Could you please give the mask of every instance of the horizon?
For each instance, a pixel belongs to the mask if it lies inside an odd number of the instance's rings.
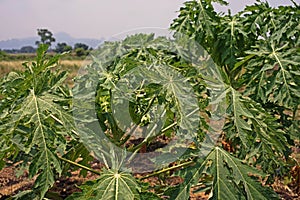
[[[82,43],[87,45],[90,47],[95,48],[105,40],[104,38],[97,39],[95,38],[76,38],[66,32],[60,32],[58,33],[54,33],[53,35],[56,41],[51,44],[52,49],[53,48],[59,43],[66,43],[71,46],[73,46],[77,43]],[[26,47],[30,46],[34,48],[36,48],[36,46],[35,42],[40,40],[38,35],[35,36],[23,38],[17,38],[1,41],[0,42],[0,50],[8,51],[21,49],[22,47]]]
[[[54,39],[55,37],[55,36],[59,35],[61,38],[62,34],[64,36],[70,37],[74,39],[94,39],[99,40],[104,39],[104,37],[98,38],[91,38],[79,37],[75,37],[69,33],[65,31],[55,32],[57,33],[50,31],[52,30],[48,30],[53,33]],[[37,39],[40,37],[37,34],[36,35],[30,36],[19,38],[10,38],[6,40],[0,40],[0,42],[12,40],[17,40],[24,39],[33,38]],[[56,40],[55,42],[57,42]]]
[[[167,29],[173,20],[178,15],[178,11],[186,0],[166,0],[162,1],[156,0],[149,1],[135,0],[110,1],[98,0],[91,0],[87,1],[79,0],[66,1],[52,0],[41,1],[35,0],[19,1],[15,0],[0,0],[0,22],[2,29],[0,33],[0,41],[6,41],[10,39],[19,39],[37,36],[36,30],[39,28],[45,28],[52,32],[54,35],[59,33],[64,32],[74,38],[89,38],[94,39],[109,38],[118,33],[138,28],[149,27],[157,27]],[[229,8],[233,14],[243,9],[247,5],[253,4],[256,0],[244,0],[237,3],[233,0],[229,0],[229,6],[226,7],[214,4],[217,11],[226,13]],[[292,5],[291,1],[273,0],[269,3],[272,7],[280,5]],[[7,23],[7,16],[13,16],[9,23]],[[300,0],[295,0],[298,4]]]

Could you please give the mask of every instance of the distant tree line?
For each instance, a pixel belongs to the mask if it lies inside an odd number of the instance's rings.
[[[12,54],[23,53],[34,53],[36,52],[36,48],[35,48],[31,46],[24,46],[19,49],[5,49],[1,51]]]
[[[51,49],[49,50],[57,53],[72,52],[76,55],[80,57],[88,55],[88,53],[93,49],[87,45],[83,43],[75,43],[73,47],[69,45],[65,42],[60,42],[62,43],[57,43],[54,49],[49,48]],[[40,38],[40,40],[35,42],[35,43],[38,47],[41,44],[48,44],[50,47],[56,40],[53,35],[52,32],[47,29],[37,29],[37,33]],[[36,48],[32,46],[23,46],[22,48],[18,49],[9,49],[1,50],[4,52],[13,54],[22,53],[35,53],[37,48]]]
[[[57,43],[57,44],[54,50],[57,53],[71,52],[72,50],[76,55],[77,56],[86,56],[92,48],[87,45],[83,43],[76,43],[73,48],[69,45],[67,43],[63,42],[64,43]]]

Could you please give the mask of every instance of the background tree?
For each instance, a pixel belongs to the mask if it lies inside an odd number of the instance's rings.
[[[75,43],[74,48],[75,49],[81,48],[85,50],[88,50],[89,48],[89,46],[83,43]]]
[[[76,56],[77,56],[79,57],[88,55],[89,51],[89,46],[83,43],[75,43],[74,48],[74,49]]]
[[[73,50],[71,49],[73,48],[69,45],[68,45],[64,42],[62,43],[57,43],[56,47],[54,51],[57,53],[61,53],[65,52]]]
[[[0,49],[0,59],[4,59],[2,58],[6,57],[6,52],[4,52],[4,51]]]
[[[75,49],[74,49],[76,56],[80,57],[83,56],[87,55],[88,53],[88,51],[82,48],[77,48]]]
[[[36,50],[34,47],[30,46],[24,46],[20,49],[20,53],[34,53]]]
[[[55,42],[55,38],[53,36],[52,32],[47,29],[37,29],[38,34],[40,37],[40,41],[36,41],[36,45],[40,46],[38,45],[43,44],[49,44],[47,45],[51,46],[51,43],[54,42]]]

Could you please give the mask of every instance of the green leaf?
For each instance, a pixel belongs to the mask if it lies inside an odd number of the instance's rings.
[[[39,170],[43,170],[42,171],[38,176],[35,182],[34,187],[37,191],[40,191],[40,196],[43,197],[48,190],[48,189],[52,187],[55,181],[54,178],[55,177],[53,172],[54,168],[58,173],[61,173],[61,166],[60,162],[57,157],[53,152],[48,149],[42,150],[44,149],[41,149],[39,155],[38,153],[34,159],[33,159],[29,169],[30,175],[29,173],[30,178],[39,173]]]
[[[198,1],[188,1],[184,3],[184,6],[180,10],[179,16],[175,19],[171,25],[171,29],[176,31],[179,33],[187,35],[194,39],[195,39],[209,51],[208,48],[210,48],[214,45],[210,45],[214,42],[215,36],[215,32],[216,28],[215,28],[219,21],[219,17],[212,6],[211,1],[207,0],[200,0]]]
[[[267,187],[263,187],[254,176],[260,176],[264,177],[266,175],[254,168],[247,165],[224,150],[218,147],[215,147],[204,160],[200,160],[193,166],[185,169],[176,174],[184,178],[184,183],[174,188],[169,189],[165,194],[170,196],[173,199],[189,199],[190,188],[198,183],[203,176],[211,175],[213,178],[210,199],[255,199],[279,199],[276,193]]]
[[[242,143],[245,147],[248,146],[248,138],[250,135],[246,132],[248,131],[252,131],[251,126],[243,117],[253,118],[253,116],[243,104],[241,101],[239,93],[232,88],[231,89],[232,100],[230,103],[231,110],[233,111],[233,121],[234,125],[236,128],[236,134],[238,134],[238,137],[241,139]]]
[[[258,175],[262,176],[263,174],[256,169],[251,167],[244,164],[239,160],[220,148],[216,147],[214,152],[213,152],[206,158],[213,161],[212,167],[210,173],[214,176],[213,187],[212,192],[213,194],[211,199],[238,199],[241,197],[248,199],[278,199],[277,194],[270,189],[266,187],[262,187],[258,180],[255,180],[248,175]]]
[[[57,65],[58,55],[48,59],[45,56],[48,47],[41,44],[37,52],[36,61],[31,63],[24,63],[25,71],[21,73],[12,72],[1,81],[1,92],[4,96],[0,105],[1,115],[0,131],[1,145],[1,150],[5,153],[12,151],[24,151],[25,157],[20,153],[20,159],[26,160],[30,158],[29,177],[37,176],[34,186],[34,192],[39,198],[43,198],[48,189],[54,185],[54,175],[62,173],[61,164],[57,156],[57,153],[63,154],[68,143],[66,137],[76,138],[77,137],[73,118],[70,111],[71,103],[71,95],[69,90],[65,87],[63,83],[66,78],[66,73],[54,71],[52,68]]]
[[[287,44],[276,48],[276,42],[272,42],[270,43],[265,43],[265,45],[256,46],[254,51],[248,51],[247,53],[250,55],[256,55],[247,63],[246,68],[247,71],[244,75],[244,81],[247,85],[245,93],[252,95],[255,100],[262,101],[263,103],[270,102],[276,103],[278,105],[283,106],[287,108],[292,108],[296,107],[299,103],[299,93],[297,89],[300,87],[299,82],[300,78],[299,73],[300,57],[299,53],[296,48],[292,48]]]
[[[92,182],[88,182],[80,187],[82,189],[82,193],[75,193],[66,199],[69,200],[81,199],[114,200],[132,200],[139,199],[139,187],[135,180],[133,176],[127,173],[123,172],[117,172],[113,170],[104,170],[98,179]]]
[[[227,111],[229,115],[229,120],[225,125],[224,130],[226,133],[226,138],[230,141],[237,152],[239,157],[243,159],[247,158],[249,159],[254,156],[255,160],[254,165],[258,165],[262,167],[263,171],[270,173],[274,173],[274,168],[276,169],[284,165],[284,163],[280,161],[280,157],[287,157],[289,150],[288,136],[274,117],[268,114],[261,105],[248,98],[243,97],[239,92],[231,88],[229,94],[231,100],[229,104],[230,105]],[[249,153],[255,151],[255,154]]]

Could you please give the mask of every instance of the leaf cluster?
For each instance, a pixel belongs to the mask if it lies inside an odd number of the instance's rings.
[[[70,112],[72,103],[71,92],[63,83],[67,76],[66,72],[61,72],[53,68],[57,65],[59,57],[57,56],[47,59],[44,57],[49,46],[45,45],[40,45],[37,52],[36,60],[31,63],[24,63],[25,72],[11,72],[2,80],[0,89],[2,94],[0,108],[1,112],[0,135],[1,160],[5,159],[9,159],[15,162],[21,160],[21,167],[29,167],[29,178],[36,178],[33,190],[25,195],[33,195],[42,198],[48,190],[54,184],[56,175],[62,173],[62,165],[58,156],[64,154],[68,145],[68,137],[74,139],[78,137],[76,133],[72,116]],[[1,168],[5,165],[2,163]]]

